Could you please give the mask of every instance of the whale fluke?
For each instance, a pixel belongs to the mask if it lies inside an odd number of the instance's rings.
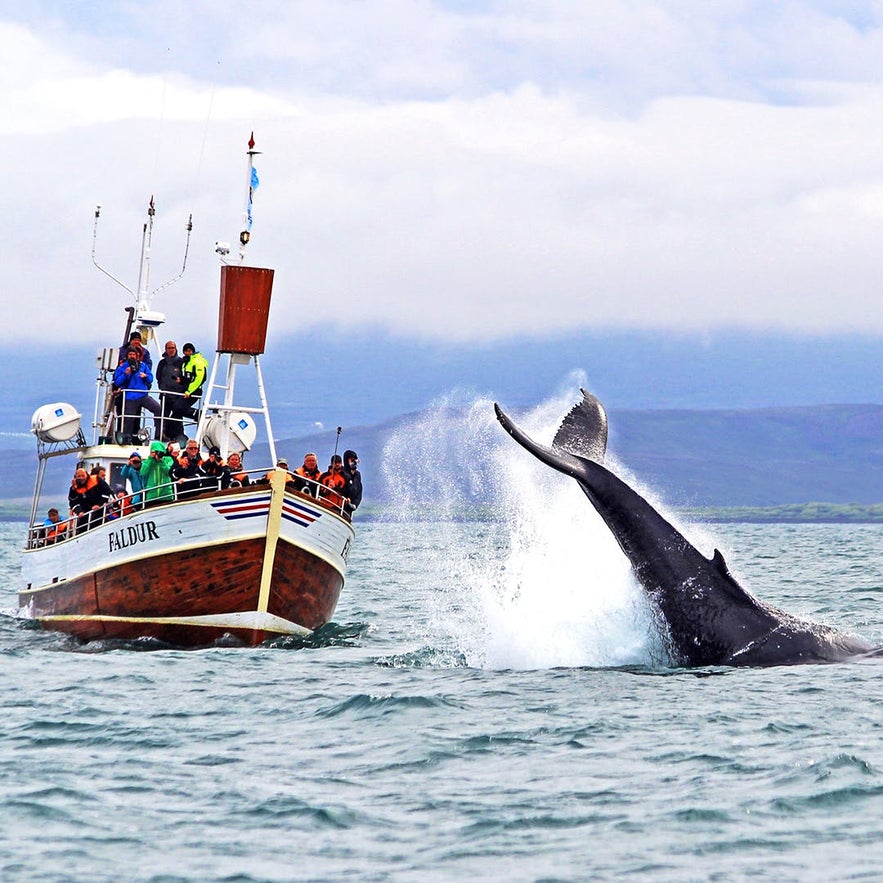
[[[605,459],[608,436],[608,424],[606,412],[601,402],[592,394],[581,388],[583,399],[573,407],[563,419],[552,443],[553,450],[579,456],[603,464]]]

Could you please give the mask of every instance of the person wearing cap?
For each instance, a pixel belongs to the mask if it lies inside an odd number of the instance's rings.
[[[222,458],[220,449],[216,446],[209,447],[208,458],[201,463],[201,468],[204,474],[209,478],[215,480],[215,486],[223,486],[220,484],[224,473],[225,464]],[[213,482],[206,482],[206,485],[211,485]]]
[[[279,457],[276,462],[275,468],[266,474],[258,483],[263,484],[268,484],[274,471],[281,470],[286,473],[286,485],[295,478],[289,470],[287,458]]]
[[[345,450],[343,457],[343,475],[346,481],[346,485],[343,495],[348,501],[347,507],[349,511],[353,511],[360,505],[362,498],[362,478],[358,468],[359,458],[354,450]]]
[[[313,452],[308,452],[304,455],[303,464],[295,470],[295,476],[294,489],[317,496],[319,488],[318,484],[321,477],[321,473],[318,467],[317,455]]]
[[[204,384],[207,378],[208,368],[208,362],[196,349],[195,345],[191,342],[186,342],[182,348],[183,358],[181,368],[185,383],[184,394],[184,405],[182,409],[182,415],[195,419],[196,413]]]
[[[141,360],[142,349],[131,345],[127,351],[126,360],[116,368],[113,378],[113,387],[122,398],[120,412],[122,416],[122,434],[125,441],[132,442],[139,428],[141,411],[144,407],[157,417],[161,411],[159,403],[148,394],[153,382],[153,375],[150,365]],[[159,434],[159,421],[155,421],[155,431]]]
[[[125,362],[129,347],[134,347],[138,350],[141,361],[146,363],[152,369],[152,358],[149,351],[145,346],[143,341],[141,332],[136,330],[130,334],[128,343],[124,343],[119,349],[119,354],[118,363]]]
[[[320,478],[320,496],[335,508],[344,507],[344,491],[346,487],[346,480],[343,474],[342,457],[336,454],[332,456],[328,471],[322,474]]]
[[[120,471],[120,478],[131,490],[131,505],[135,508],[140,508],[143,504],[143,494],[144,484],[141,472],[142,464],[142,458],[139,451],[132,451],[129,456],[127,463],[123,465]]]

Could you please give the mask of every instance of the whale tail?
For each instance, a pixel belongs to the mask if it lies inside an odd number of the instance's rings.
[[[556,434],[551,447],[538,443],[513,422],[495,402],[494,407],[498,419],[503,427],[515,440],[543,462],[555,469],[579,480],[589,481],[586,471],[589,460],[602,465],[605,456],[607,443],[607,416],[602,404],[590,393],[582,389],[583,398],[564,418]]]
[[[606,412],[602,404],[596,397],[582,388],[583,399],[573,407],[569,413],[564,417],[552,443],[553,450],[581,457],[603,464],[605,459],[608,436],[608,424]]]

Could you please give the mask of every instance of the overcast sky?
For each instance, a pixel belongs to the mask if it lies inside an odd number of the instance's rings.
[[[701,333],[730,328],[817,333],[858,331],[883,336],[883,3],[671,0],[534,0],[499,2],[404,0],[274,2],[1,0],[0,153],[4,163],[0,340],[30,337],[98,340],[107,327],[118,337],[129,296],[91,266],[93,207],[103,205],[96,256],[107,269],[135,288],[144,210],[152,193],[157,205],[151,288],[180,271],[186,218],[193,212],[194,231],[187,274],[156,297],[154,307],[169,313],[171,336],[214,338],[217,269],[213,243],[237,238],[243,204],[246,141],[253,128],[260,155],[250,262],[276,267],[273,321],[277,331],[329,320],[454,341],[551,334],[576,327],[657,328]]]

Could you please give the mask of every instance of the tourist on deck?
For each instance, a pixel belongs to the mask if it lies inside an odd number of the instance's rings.
[[[142,492],[144,488],[143,477],[141,473],[142,463],[142,459],[139,451],[132,451],[126,464],[121,468],[120,477],[124,483],[126,481],[131,489],[131,505],[135,508],[140,508],[143,504],[144,500]]]
[[[249,475],[244,471],[242,464],[241,455],[236,452],[232,452],[229,456],[221,478],[221,484],[222,488],[242,486],[248,486],[250,483]]]
[[[87,497],[86,497],[89,474],[84,468],[76,468],[68,495],[68,503],[71,516],[76,516],[76,532],[86,529],[90,508],[87,504]]]
[[[146,461],[142,464],[140,472],[144,489],[144,496],[146,503],[169,501],[173,500],[175,496],[173,488],[170,483],[170,471],[174,461],[166,452],[166,446],[160,441],[151,442],[150,452]]]
[[[123,443],[131,443],[138,431],[140,422],[140,415],[142,408],[149,409],[156,419],[162,411],[159,403],[148,394],[153,382],[153,376],[150,366],[139,358],[139,348],[129,346],[126,360],[120,364],[114,372],[113,385],[121,399],[120,412],[123,416],[122,425]],[[155,431],[159,433],[159,422],[155,419]]]
[[[107,471],[105,467],[96,465],[91,471],[87,485],[87,493],[90,499],[92,511],[101,510],[96,517],[100,518],[106,511],[105,507],[113,496],[113,492],[106,479]]]
[[[47,513],[47,517],[44,521],[44,536],[46,544],[53,544],[62,538],[68,526],[68,519],[61,520],[59,510],[54,507],[50,507]]]
[[[176,495],[178,499],[199,492],[205,488],[205,474],[202,468],[202,461],[197,442],[189,439],[179,458],[173,463],[170,473],[171,480],[176,484]]]
[[[127,495],[126,488],[121,485],[117,485],[113,491],[113,495],[107,507],[107,520],[115,520],[128,514],[132,511],[131,497]]]
[[[181,410],[181,415],[195,419],[204,384],[207,378],[208,368],[208,362],[196,349],[193,343],[184,343],[183,351],[184,355],[181,368],[183,374],[185,386],[184,393],[184,404]]]
[[[289,465],[287,459],[283,458],[278,458],[276,464],[275,469],[270,471],[262,478],[257,481],[258,484],[268,484],[273,473],[278,470],[286,471],[286,484],[294,481],[294,475],[289,470]]]
[[[318,464],[317,455],[313,452],[309,452],[304,455],[303,464],[295,470],[294,489],[316,496],[318,495],[319,485],[319,481],[321,477],[321,472],[318,468]]]
[[[178,352],[175,341],[169,341],[165,344],[164,353],[157,366],[155,377],[160,394],[162,417],[161,438],[166,441],[178,439],[183,433],[182,415],[187,406],[183,397],[185,388],[182,368],[183,358]]]
[[[358,468],[359,458],[354,450],[346,450],[343,456],[343,475],[346,481],[346,486],[342,495],[348,500],[347,507],[349,511],[353,511],[360,505],[362,498],[362,478]]]
[[[203,473],[209,480],[204,483],[206,487],[220,487],[226,465],[222,459],[220,450],[216,445],[209,448],[208,457],[201,462],[201,468]]]
[[[104,487],[100,485],[97,478],[90,484],[90,476],[84,468],[80,467],[76,469],[68,496],[68,501],[71,515],[76,517],[76,532],[78,533],[100,523],[104,505],[109,497],[104,497]]]
[[[138,350],[140,361],[145,362],[152,370],[152,358],[150,352],[144,345],[140,331],[132,331],[128,343],[124,343],[119,349],[118,363],[123,363],[126,359],[129,348],[134,348]]]
[[[331,459],[329,470],[322,474],[320,478],[320,496],[334,507],[342,507],[344,503],[344,491],[346,487],[346,480],[343,474],[342,458],[335,454]]]

